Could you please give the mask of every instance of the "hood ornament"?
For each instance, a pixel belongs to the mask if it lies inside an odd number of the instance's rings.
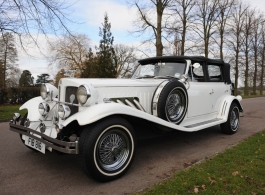
[[[70,97],[70,103],[72,103],[72,105],[75,99],[75,95],[73,94],[71,94]]]

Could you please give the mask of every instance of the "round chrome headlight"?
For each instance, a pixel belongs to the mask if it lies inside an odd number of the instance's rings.
[[[50,92],[50,90],[48,86],[49,85],[43,84],[41,84],[40,90],[40,94],[43,100],[45,100],[48,96]]]
[[[50,110],[50,108],[48,104],[44,102],[42,103],[40,103],[38,107],[39,113],[43,116],[45,116]]]
[[[82,105],[86,104],[87,100],[91,97],[91,93],[90,88],[86,85],[80,85],[77,91],[77,95],[76,93],[78,101],[81,105]]]
[[[65,119],[71,114],[71,110],[70,110],[69,106],[62,104],[61,104],[58,109],[58,114],[60,118],[64,120]]]

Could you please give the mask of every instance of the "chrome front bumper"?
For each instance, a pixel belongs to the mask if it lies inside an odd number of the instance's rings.
[[[39,141],[45,144],[46,147],[49,147],[57,151],[59,151],[63,153],[74,154],[78,154],[79,152],[79,146],[78,141],[72,142],[68,142],[55,139],[48,136],[44,134],[34,130],[20,125],[14,124],[11,121],[10,123],[10,130],[27,136]],[[38,135],[42,137],[40,138],[34,135]]]

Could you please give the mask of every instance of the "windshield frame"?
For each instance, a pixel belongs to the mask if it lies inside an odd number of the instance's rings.
[[[185,64],[185,68],[184,66],[183,73],[180,75],[185,74],[186,74],[187,70],[188,63],[187,60],[183,59],[184,60],[176,60],[168,59],[170,60],[164,59],[162,60],[155,60],[152,62],[151,62],[144,64],[138,63],[137,67],[135,69],[132,74],[131,79],[137,79],[137,77],[135,75],[136,72],[139,68],[139,66],[152,65],[154,65],[160,63],[181,63]],[[145,78],[147,78],[162,77],[160,78],[164,77],[168,77],[166,75],[162,76],[156,75],[158,76],[152,75],[154,77],[151,77],[151,75],[146,75],[149,76]],[[173,77],[172,75],[168,75],[168,76],[172,76]],[[141,78],[143,77],[138,77]]]

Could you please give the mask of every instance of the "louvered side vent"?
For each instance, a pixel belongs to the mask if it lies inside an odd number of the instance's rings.
[[[129,97],[127,98],[112,98],[112,100],[120,104],[126,105],[131,107],[142,111],[145,112],[144,108],[142,106],[139,102],[138,98]]]
[[[75,95],[75,98],[73,102],[74,104],[78,104],[78,99],[77,101],[76,93],[78,88],[76,87],[66,87],[65,100],[65,102],[69,102],[70,104],[70,97],[72,94]],[[74,106],[68,105],[71,110],[71,113],[69,117],[78,112],[78,106]]]

